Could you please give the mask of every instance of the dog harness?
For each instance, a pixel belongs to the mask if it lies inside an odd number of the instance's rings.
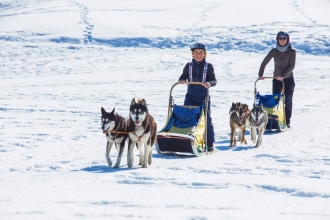
[[[237,110],[233,110],[229,112],[230,117],[233,113],[234,114],[237,116],[237,122],[240,126],[241,125],[248,119],[248,114],[245,113],[241,116],[240,116],[238,111]]]
[[[146,130],[144,130],[144,132],[139,136],[134,132],[136,131],[133,132],[134,134],[138,139],[138,141],[141,141],[141,139],[145,133]],[[134,130],[138,130],[141,126],[138,126],[134,128],[136,129]]]
[[[203,72],[202,83],[204,83],[206,79],[207,70],[208,64],[206,61],[204,67]],[[192,69],[193,65],[192,61],[189,65],[189,81],[192,82],[193,82]]]

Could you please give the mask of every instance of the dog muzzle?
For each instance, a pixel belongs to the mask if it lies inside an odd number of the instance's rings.
[[[141,121],[135,120],[134,122],[135,126],[138,126],[136,127],[141,126]]]

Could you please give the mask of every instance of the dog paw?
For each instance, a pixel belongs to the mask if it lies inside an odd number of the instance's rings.
[[[242,144],[243,144],[247,145],[247,141],[245,140],[240,142]]]

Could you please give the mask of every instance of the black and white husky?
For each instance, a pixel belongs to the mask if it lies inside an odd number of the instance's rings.
[[[115,112],[115,108],[110,112],[106,112],[104,108],[102,106],[101,109],[101,114],[102,112],[101,121],[101,125],[102,123],[101,130],[102,128],[104,134],[106,134],[107,143],[106,148],[106,154],[105,154],[107,162],[110,167],[112,166],[112,162],[109,155],[113,144],[115,144],[116,147],[118,152],[117,159],[116,164],[115,162],[114,168],[119,168],[121,160],[124,150],[126,141],[128,138],[128,120],[119,115]]]
[[[149,113],[145,99],[138,98],[136,101],[134,97],[131,102],[129,117],[130,115],[129,124],[129,131],[130,129],[129,137],[129,141],[127,159],[128,167],[132,167],[134,162],[133,151],[135,146],[137,146],[139,153],[139,165],[142,165],[143,168],[147,168],[147,166],[152,164],[152,148],[155,142],[156,138],[157,125],[154,120],[154,119]]]
[[[250,112],[249,122],[251,131],[251,139],[254,144],[256,143],[255,147],[257,148],[261,146],[262,144],[262,139],[264,132],[265,132],[268,121],[268,113],[263,109],[263,105],[262,104],[258,106],[257,107],[254,103],[252,110]],[[258,130],[258,138],[256,142],[256,136]]]

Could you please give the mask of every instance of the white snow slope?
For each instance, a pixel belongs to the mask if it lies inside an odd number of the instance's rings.
[[[330,27],[329,16],[330,2],[325,0],[249,0],[161,1],[133,0],[93,1],[79,0],[13,0],[0,2],[0,219],[48,219],[186,219],[195,220],[218,219],[325,219],[330,219],[330,121],[329,114],[330,90],[329,83]],[[126,152],[119,169],[108,167],[104,156],[106,141],[100,127],[101,106],[111,111],[114,106],[120,115],[127,117],[131,99],[135,97],[145,97],[150,112],[154,117],[160,130],[165,123],[170,88],[178,79],[185,64],[191,60],[190,45],[196,42],[205,43],[208,52],[207,61],[214,64],[218,85],[210,89],[217,153],[200,157],[164,156],[153,149],[153,164],[145,169],[137,165],[138,151],[132,168],[127,168]],[[297,60],[294,72],[296,86],[293,103],[292,130],[280,133],[265,133],[262,148],[254,148],[247,131],[248,144],[229,149],[229,117],[228,112],[232,102],[242,102],[252,105],[254,85],[261,61],[269,50],[274,47],[276,33],[281,30],[287,31],[297,52]],[[273,62],[267,66],[265,76],[272,76]],[[266,90],[271,88],[271,81],[261,81]],[[111,158],[115,161],[117,153],[113,148]],[[184,96],[185,87],[176,95]]]

